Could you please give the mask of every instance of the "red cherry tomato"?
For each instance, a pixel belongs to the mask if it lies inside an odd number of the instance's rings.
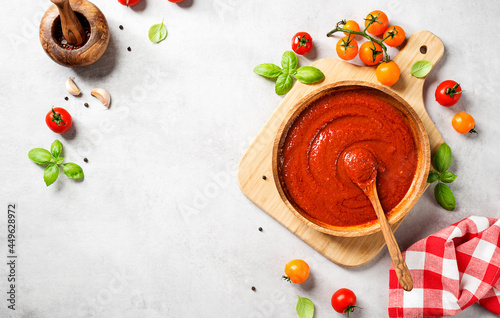
[[[340,313],[349,313],[353,311],[355,307],[356,303],[356,297],[354,293],[350,290],[346,288],[343,288],[336,291],[333,295],[331,299],[331,303],[334,310]]]
[[[131,6],[135,5],[141,1],[139,0],[119,0],[117,1],[123,5],[127,6]]]
[[[367,27],[369,23],[373,21],[373,23],[367,28],[367,32],[372,34],[375,35],[379,35],[383,34],[386,30],[388,26],[389,21],[387,15],[383,12],[379,10],[375,10],[368,14],[366,18],[365,19],[365,27]]]
[[[72,118],[70,114],[64,109],[59,107],[54,107],[46,116],[46,123],[49,128],[53,131],[57,133],[65,133],[71,128],[72,124]]]
[[[382,84],[387,86],[391,86],[396,83],[399,79],[400,75],[400,69],[397,64],[393,61],[388,61],[390,62],[384,62],[378,65],[377,69],[376,70],[376,74],[378,81]]]
[[[360,47],[359,52],[359,56],[362,62],[363,62],[368,65],[375,65],[379,63],[382,59],[383,55],[382,47],[378,44],[374,42],[372,44],[371,40],[363,43]]]
[[[284,280],[290,281],[296,284],[300,284],[307,280],[310,270],[308,265],[305,261],[298,259],[295,260],[293,260],[286,264],[285,269],[285,274],[287,275],[283,275]]]
[[[400,45],[404,42],[405,38],[405,33],[403,29],[401,27],[397,26],[390,26],[385,32],[383,36],[384,42],[387,45],[392,47],[396,47]]]
[[[441,83],[437,88],[435,94],[436,101],[442,106],[449,107],[455,105],[458,101],[462,95],[462,91],[460,86],[456,81],[448,80]]]
[[[340,39],[337,44],[336,49],[336,51],[339,57],[344,60],[351,60],[355,58],[357,56],[358,52],[358,45],[356,41],[354,40],[352,34],[350,37],[346,36]]]
[[[473,117],[469,114],[464,112],[459,112],[453,117],[452,121],[452,125],[454,129],[458,132],[462,134],[466,134],[470,132],[473,133],[477,133],[474,129],[475,125],[475,121]]]
[[[308,33],[304,32],[299,32],[294,35],[294,36],[292,40],[292,48],[294,52],[300,55],[304,55],[309,53],[312,49],[313,45],[313,42],[311,37]]]

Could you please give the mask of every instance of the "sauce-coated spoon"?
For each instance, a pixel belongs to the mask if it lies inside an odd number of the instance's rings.
[[[405,290],[410,292],[413,288],[413,280],[394,236],[379,200],[376,185],[377,169],[378,163],[372,152],[363,148],[357,148],[345,153],[344,160],[345,169],[348,176],[364,193],[369,199],[373,206],[379,221],[383,235],[387,245],[400,285]]]

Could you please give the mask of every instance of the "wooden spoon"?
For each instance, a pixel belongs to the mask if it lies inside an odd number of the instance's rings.
[[[51,0],[59,9],[62,31],[65,39],[67,40],[69,44],[76,46],[82,44],[86,38],[86,33],[83,28],[79,20],[69,4],[69,0]]]
[[[384,238],[386,242],[399,283],[404,290],[409,291],[413,290],[413,280],[394,236],[379,200],[376,185],[377,169],[378,165],[377,161],[372,152],[363,148],[356,148],[345,153],[344,160],[345,169],[348,176],[364,193],[369,199],[373,206],[379,221]]]

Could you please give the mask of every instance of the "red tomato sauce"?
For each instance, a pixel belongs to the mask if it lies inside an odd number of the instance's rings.
[[[307,107],[293,122],[286,136],[280,155],[280,171],[284,188],[288,198],[305,213],[308,218],[327,225],[338,226],[351,226],[374,222],[377,218],[370,201],[358,186],[347,175],[343,159],[345,153],[357,148],[364,148],[372,152],[378,164],[377,171],[377,190],[382,206],[387,215],[403,199],[411,185],[415,174],[418,159],[416,147],[412,133],[401,113],[386,101],[369,90],[362,89],[332,93],[320,98]]]

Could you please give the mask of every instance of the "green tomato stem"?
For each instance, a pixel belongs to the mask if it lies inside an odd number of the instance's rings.
[[[60,113],[56,113],[52,107],[52,117],[51,121],[54,121],[58,126],[62,126],[64,125],[64,121],[63,121]]]
[[[455,95],[463,93],[461,92],[463,91],[457,92],[456,91],[460,85],[459,83],[458,85],[458,83],[454,85],[451,89],[449,88],[446,89],[445,94],[450,96],[448,97],[452,98]]]

